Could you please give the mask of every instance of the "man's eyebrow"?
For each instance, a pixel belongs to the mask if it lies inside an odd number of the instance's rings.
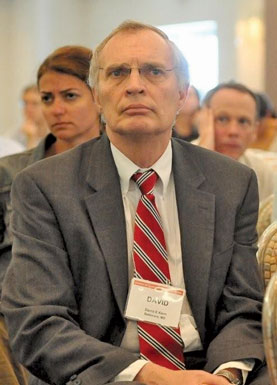
[[[116,68],[123,67],[129,67],[131,66],[127,63],[115,63],[111,64],[107,66],[99,66],[100,69],[104,69],[105,71]]]
[[[121,67],[136,68],[140,68],[144,66],[162,67],[165,67],[164,63],[158,62],[147,61],[142,63],[137,66],[133,66],[130,64],[125,62],[121,63],[117,63],[111,64],[105,67],[106,66],[99,66],[100,69],[108,70]]]
[[[252,121],[251,117],[246,115],[241,115],[239,118],[240,120],[243,119],[250,121]]]

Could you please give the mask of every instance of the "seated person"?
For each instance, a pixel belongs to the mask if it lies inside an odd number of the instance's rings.
[[[0,159],[0,282],[0,293],[4,275],[11,258],[12,236],[9,226],[11,214],[10,193],[13,180],[16,174],[29,165],[42,159],[65,151],[99,135],[100,129],[99,112],[93,98],[91,90],[87,83],[92,51],[86,47],[76,46],[66,46],[56,50],[46,58],[38,70],[37,79],[42,101],[42,109],[46,120],[51,132],[33,149]],[[18,381],[10,384],[14,385],[23,385],[21,373],[16,362],[11,354],[3,317],[0,308],[0,371],[5,377],[5,385],[10,385],[8,381]],[[0,385],[2,383],[0,373]]]
[[[262,288],[255,252],[258,193],[255,173],[250,168],[221,155],[172,137],[173,122],[186,97],[188,85],[187,63],[180,51],[160,29],[140,23],[129,21],[119,26],[97,47],[92,60],[90,79],[95,99],[105,119],[106,129],[102,136],[63,153],[38,162],[17,175],[12,188],[13,215],[11,225],[14,238],[12,259],[5,277],[1,304],[7,322],[13,348],[19,360],[37,377],[31,384],[103,385],[108,383],[158,385],[222,385],[235,384],[268,385],[261,330]]]
[[[251,144],[251,148],[256,148],[264,150],[276,152],[277,148],[277,120],[276,113],[273,106],[272,102],[266,93],[256,93],[256,97],[258,98],[259,106],[259,123],[257,133],[257,137],[255,141]]]
[[[36,84],[31,84],[33,85],[26,86],[22,92],[23,117],[23,121],[20,130],[20,134],[24,136],[23,141],[27,149],[37,146],[41,139],[45,137],[48,132],[48,127],[47,123],[43,114],[42,108],[41,97],[38,88]]]
[[[200,97],[198,91],[194,86],[190,85],[188,90],[188,94],[185,102],[178,112],[174,126],[174,131],[173,136],[184,139],[184,140],[191,141],[198,137],[198,132],[196,124],[195,124],[197,117],[198,112],[200,108]]]
[[[206,94],[203,101],[203,107],[200,114],[198,114],[198,122],[199,137],[194,143],[211,150],[213,150],[228,156],[252,168],[256,174],[258,179],[259,195],[261,201],[273,193],[274,189],[274,171],[271,166],[261,159],[261,153],[257,154],[255,150],[249,149],[250,144],[255,140],[257,132],[259,108],[255,94],[247,87],[238,83],[231,82],[220,84]]]

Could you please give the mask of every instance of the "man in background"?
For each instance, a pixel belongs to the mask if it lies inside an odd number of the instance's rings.
[[[262,159],[261,153],[248,148],[255,139],[257,134],[259,106],[256,96],[249,88],[239,83],[230,82],[220,84],[208,92],[203,101],[203,109],[198,115],[198,122],[199,138],[194,142],[201,146],[218,152],[228,156],[246,165],[254,170],[257,175],[260,201],[273,194],[274,186],[274,172],[271,166]]]

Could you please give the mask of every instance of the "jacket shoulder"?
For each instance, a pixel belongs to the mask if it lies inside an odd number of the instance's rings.
[[[87,168],[90,162],[91,156],[99,147],[100,138],[96,138],[75,147],[62,153],[46,158],[40,160],[32,164],[17,174],[24,177],[27,174],[36,181],[40,181],[44,184],[51,183],[54,181],[63,183],[67,180],[68,181],[72,178],[82,178],[87,171]]]
[[[194,162],[201,169],[206,171],[211,170],[214,172],[227,172],[236,175],[241,173],[245,175],[253,173],[252,169],[246,165],[241,163],[240,162],[218,152],[206,149],[196,144],[191,143],[180,139],[173,139],[175,147],[184,149],[183,150],[193,163]]]
[[[13,181],[17,173],[29,165],[30,159],[35,149],[31,149],[26,151],[19,153],[14,154],[0,158],[0,190],[4,189],[12,184]]]

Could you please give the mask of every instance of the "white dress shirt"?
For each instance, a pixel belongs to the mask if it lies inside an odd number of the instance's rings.
[[[158,174],[159,178],[154,188],[155,201],[160,214],[163,227],[167,250],[171,282],[173,286],[185,289],[185,285],[183,273],[181,242],[175,188],[172,171],[172,147],[170,141],[165,151],[155,164],[150,167]],[[116,166],[119,174],[125,215],[128,253],[129,284],[134,275],[133,256],[133,241],[135,217],[136,210],[141,194],[137,184],[131,179],[133,174],[138,171],[143,172],[149,169],[141,169],[111,144],[111,149]],[[202,349],[202,345],[190,307],[186,294],[185,296],[180,317],[180,330],[184,345],[184,352],[196,351]],[[133,352],[139,353],[139,344],[136,321],[127,320],[127,327],[121,345],[121,347]],[[141,368],[146,364],[146,361],[141,359],[134,362],[115,377],[114,381],[132,381]],[[230,363],[223,365],[226,367],[233,367],[250,370],[251,368],[237,362],[232,365]]]

